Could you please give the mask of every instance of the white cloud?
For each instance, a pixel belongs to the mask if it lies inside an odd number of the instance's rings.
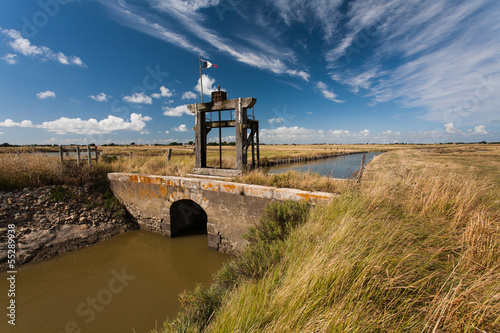
[[[33,123],[29,120],[24,120],[19,123],[15,122],[11,119],[6,119],[5,121],[1,122],[0,123],[0,127],[24,127],[28,128],[30,127],[34,127]]]
[[[211,96],[212,92],[217,90],[217,87],[213,86],[216,80],[207,75],[203,74],[202,76],[203,84],[203,94],[206,95]],[[194,90],[200,93],[200,80],[202,79],[198,79],[196,86],[195,85]]]
[[[130,121],[125,121],[124,119],[110,115],[105,119],[98,121],[92,118],[88,120],[83,120],[79,118],[70,118],[62,117],[56,120],[44,122],[41,124],[35,125],[29,120],[24,120],[19,123],[15,122],[10,119],[0,122],[0,127],[15,127],[38,128],[61,135],[70,133],[79,134],[86,134],[90,135],[99,134],[104,134],[119,130],[126,130],[143,132],[147,122],[153,119],[148,116],[143,116],[140,114],[132,113],[130,117]]]
[[[344,101],[337,99],[337,95],[332,91],[328,90],[328,87],[323,82],[319,81],[318,83],[317,81],[317,87],[323,95],[326,98],[334,102],[339,103],[343,103]]]
[[[130,103],[141,104],[152,104],[152,98],[148,96],[143,93],[134,93],[133,95],[127,96],[124,97],[123,100]]]
[[[450,134],[454,134],[459,132],[459,130],[454,127],[454,123],[452,122],[450,123],[444,124],[445,129],[445,133]]]
[[[41,92],[36,94],[36,96],[40,99],[55,98],[56,96],[56,94],[52,91],[44,91],[46,92]]]
[[[284,118],[282,117],[278,117],[274,118],[268,119],[268,122],[271,124],[279,124],[283,122],[284,120]]]
[[[195,99],[199,96],[194,93],[195,92],[189,91],[187,91],[182,94],[182,98],[183,100],[186,99]]]
[[[167,130],[166,129],[165,134],[169,134],[170,132],[171,131]]]
[[[112,97],[108,95],[107,95],[103,92],[102,92],[97,95],[89,95],[89,97],[95,101],[100,102],[108,102],[108,98]]]
[[[163,86],[161,86],[160,89],[160,93],[155,93],[150,96],[156,99],[160,99],[162,97],[167,97],[167,98],[172,96],[173,94],[174,93],[167,88]]]
[[[39,57],[43,61],[52,60],[57,61],[62,64],[68,65],[72,64],[81,67],[87,67],[80,58],[76,56],[68,56],[61,52],[55,52],[45,46],[40,46],[32,45],[30,41],[22,36],[22,35],[19,31],[12,29],[4,29],[0,31],[11,39],[7,44],[15,51],[24,55],[24,56]]]
[[[185,124],[181,124],[181,125],[175,128],[173,128],[174,131],[181,132],[187,132],[188,130],[186,125]]]
[[[351,133],[347,130],[329,130],[327,133],[329,136],[338,137],[349,135]]]
[[[4,60],[9,64],[13,65],[17,63],[18,59],[18,58],[17,54],[13,54],[9,53],[2,57],[3,61]]]
[[[173,107],[163,106],[162,108],[163,112],[164,110],[163,115],[167,116],[176,117],[180,117],[185,114],[188,115],[194,115],[187,109],[187,105],[179,105],[181,106]]]
[[[474,127],[474,130],[469,130],[469,133],[472,134],[486,135],[490,132],[488,132],[485,125],[481,125]]]

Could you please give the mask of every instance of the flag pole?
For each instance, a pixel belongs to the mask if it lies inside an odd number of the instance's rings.
[[[199,59],[200,73],[200,87],[201,99],[201,103],[203,103],[203,93],[202,76],[202,72],[201,59],[201,55],[199,55]]]

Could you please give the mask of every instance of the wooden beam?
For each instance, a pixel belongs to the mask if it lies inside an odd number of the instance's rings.
[[[239,99],[232,99],[228,100],[216,102],[202,103],[198,103],[198,112],[209,112],[218,111],[238,109],[238,105]],[[241,107],[245,109],[250,108],[254,106],[257,100],[251,96],[246,98],[241,98]],[[193,113],[195,112],[195,104],[187,105],[188,110]]]
[[[220,127],[235,127],[236,123],[236,121],[220,121]],[[212,122],[206,122],[206,127],[211,129],[212,128],[218,128],[219,126],[219,121],[216,121]]]

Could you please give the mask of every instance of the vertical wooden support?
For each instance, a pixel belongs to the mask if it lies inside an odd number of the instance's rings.
[[[195,150],[195,166],[198,168],[202,168],[206,167],[206,132],[205,117],[205,113],[198,110],[198,104],[195,104]]]
[[[242,114],[243,114],[241,98],[238,98],[238,106],[235,113],[235,128],[236,150],[236,169],[243,170],[243,153],[245,142],[243,137]]]
[[[98,149],[96,145],[95,147],[95,160],[97,166],[98,163]]]
[[[170,162],[172,155],[172,150],[173,149],[169,148],[167,154],[167,162]]]
[[[131,162],[133,154],[132,152],[129,152],[129,159]]]
[[[90,169],[91,166],[91,149],[89,144],[87,147],[88,163]]]
[[[63,148],[61,144],[59,147],[59,152],[60,160],[61,168],[63,165]]]
[[[251,133],[251,137],[252,143],[251,141],[252,157],[252,169],[255,169],[256,165],[255,158],[255,146],[254,142],[255,138],[255,133],[254,129],[252,129]]]
[[[221,110],[218,111],[219,123],[219,159],[220,161],[219,166],[222,170],[222,141],[221,143],[222,135],[221,118]]]
[[[260,153],[259,132],[259,123],[257,120],[256,133],[256,139],[257,157],[257,167],[260,167]]]
[[[78,145],[76,148],[77,152],[76,150],[77,154],[77,165],[80,166],[80,161],[81,163],[80,156],[80,148]]]

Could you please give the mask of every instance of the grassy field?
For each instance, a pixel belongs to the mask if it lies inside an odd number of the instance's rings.
[[[345,186],[338,199],[311,210],[302,218],[303,209],[290,203],[269,209],[258,228],[249,234],[250,244],[243,254],[220,271],[212,287],[186,293],[180,298],[183,309],[178,318],[165,322],[163,332],[500,332],[500,181],[500,150],[498,146],[475,147],[471,146],[447,146],[410,150],[396,150],[380,156],[370,164],[360,185]]]
[[[259,226],[248,234],[249,245],[243,253],[220,271],[211,287],[187,292],[180,297],[183,310],[176,319],[165,321],[163,332],[500,332],[500,165],[500,145],[441,145],[409,146],[404,145],[308,146],[262,146],[262,155],[272,159],[319,154],[334,150],[389,151],[377,157],[368,165],[361,183],[351,181],[335,182],[310,174],[289,174],[273,176],[260,172],[253,172],[236,179],[241,182],[329,191],[341,194],[338,199],[312,209],[303,204],[290,202],[269,207]],[[130,147],[104,147],[99,166],[77,168],[73,161],[60,166],[58,157],[0,152],[0,190],[64,183],[83,184],[105,177],[106,172],[115,171],[170,175],[181,175],[191,172],[194,162],[192,148],[175,148],[171,162],[166,161],[166,148],[148,147],[135,147],[129,158]],[[217,161],[217,147],[210,147],[209,156],[212,162]],[[229,161],[231,147],[224,147]]]

